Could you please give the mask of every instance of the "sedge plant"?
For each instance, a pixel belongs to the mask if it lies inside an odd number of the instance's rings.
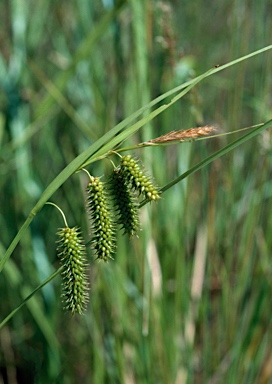
[[[160,198],[164,192],[185,178],[238,147],[272,125],[272,120],[250,127],[249,132],[205,158],[174,179],[169,181],[163,186],[158,187],[152,179],[144,173],[138,160],[132,155],[137,149],[157,146],[180,145],[185,141],[201,140],[210,138],[209,134],[216,136],[213,127],[203,127],[186,130],[165,132],[162,136],[132,146],[126,147],[122,144],[131,136],[157,116],[167,110],[185,95],[200,82],[212,75],[271,49],[271,45],[221,66],[214,67],[203,74],[174,88],[158,97],[119,123],[68,164],[47,187],[36,204],[31,211],[0,261],[0,271],[2,271],[17,245],[23,237],[31,222],[58,189],[64,183],[75,173],[86,168],[93,163],[118,154],[121,159],[119,165],[113,167],[112,173],[109,179],[109,185],[99,178],[89,175],[89,181],[87,189],[87,208],[90,214],[91,228],[93,235],[91,242],[96,258],[100,260],[112,262],[116,244],[115,235],[118,225],[130,236],[136,235],[139,228],[139,210],[143,205],[155,201],[159,204]],[[86,280],[86,270],[85,247],[78,227],[69,228],[65,219],[65,227],[58,231],[59,242],[58,251],[62,265],[60,269],[50,276],[30,294],[26,297],[23,302],[1,321],[0,328],[40,289],[59,274],[63,274],[64,296],[65,308],[74,313],[81,313],[85,310],[88,299],[89,284]],[[164,104],[160,104],[171,95],[171,101]],[[129,154],[122,156],[123,151]],[[108,201],[111,195],[112,202]],[[141,201],[137,200],[142,197]]]

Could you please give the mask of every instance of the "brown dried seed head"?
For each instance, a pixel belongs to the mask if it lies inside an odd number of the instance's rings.
[[[163,143],[175,141],[182,141],[196,139],[203,136],[206,136],[217,130],[214,126],[202,126],[204,127],[192,128],[186,130],[172,131],[166,134],[154,139],[148,141],[148,143]]]

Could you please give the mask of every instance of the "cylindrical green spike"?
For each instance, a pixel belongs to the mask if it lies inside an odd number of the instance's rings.
[[[93,236],[92,239],[92,245],[96,255],[98,259],[106,261],[110,258],[112,259],[116,248],[115,232],[114,223],[112,215],[108,201],[108,196],[105,188],[105,184],[99,179],[101,178],[91,176],[87,188],[87,196],[88,194],[87,206],[90,216],[91,227]]]
[[[63,280],[63,293],[62,295],[65,309],[74,313],[82,314],[85,309],[89,299],[89,293],[88,295],[89,286],[86,275],[87,269],[86,250],[78,228],[76,227],[72,228],[66,227],[59,230],[56,234],[59,236],[58,255],[63,266],[62,278]]]
[[[143,168],[140,164],[138,159],[133,158],[130,154],[122,157],[120,166],[120,170],[126,182],[130,184],[133,189],[139,192],[139,194],[143,194],[145,198],[151,201],[158,200],[160,198],[159,191],[158,187],[153,184],[150,177],[146,175]]]
[[[132,192],[131,188],[125,180],[123,175],[120,171],[120,167],[114,169],[111,175],[110,180],[110,189],[113,202],[116,210],[116,214],[118,218],[117,223],[121,225],[124,232],[130,236],[135,236],[139,229],[139,210],[138,205]]]

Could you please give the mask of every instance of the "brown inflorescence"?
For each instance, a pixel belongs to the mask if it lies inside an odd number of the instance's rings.
[[[177,141],[195,140],[196,139],[201,137],[206,136],[216,131],[216,128],[213,126],[202,126],[204,127],[192,128],[186,130],[172,131],[165,134],[157,138],[148,141],[147,143],[152,143],[156,144],[163,143],[167,143]]]

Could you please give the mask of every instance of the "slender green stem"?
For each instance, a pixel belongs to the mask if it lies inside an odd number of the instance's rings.
[[[175,145],[188,142],[205,140],[212,139],[225,136],[230,135],[244,131],[258,127],[260,127],[264,125],[264,123],[260,123],[255,125],[238,129],[233,131],[210,135],[211,136],[199,137],[194,139],[176,140],[171,141],[163,143],[144,142],[134,145],[120,148],[120,149],[114,151],[110,150],[102,156],[101,156],[94,161],[100,160],[114,154],[118,155],[121,157],[120,153],[125,152],[131,151],[144,148],[147,147],[154,146],[152,147],[164,146]]]
[[[85,174],[86,172],[88,176],[89,178],[90,180],[91,178],[91,176],[89,172],[87,172],[89,171],[84,168],[81,168],[81,170],[85,172]]]
[[[0,329],[19,311],[31,298],[34,294],[38,291],[62,272],[63,267],[61,267],[51,275],[42,283],[36,288],[23,300],[19,306],[18,306],[11,312],[9,314],[0,324]]]
[[[64,213],[60,208],[61,207],[59,207],[55,204],[51,202],[46,202],[46,205],[51,205],[58,209],[62,216],[64,221],[65,226],[68,227],[67,221]]]
[[[168,141],[170,142],[161,143],[143,142],[136,145],[125,147],[122,148],[117,151],[109,151],[105,156],[111,155],[112,153],[120,153],[134,150],[141,149],[145,147],[154,146],[152,147],[175,145],[187,142],[198,141],[206,140],[225,136],[230,135],[244,131],[258,127],[260,127],[264,125],[264,123],[260,123],[255,125],[238,129],[233,131],[210,135],[211,136],[200,137],[193,139],[178,140]]]

